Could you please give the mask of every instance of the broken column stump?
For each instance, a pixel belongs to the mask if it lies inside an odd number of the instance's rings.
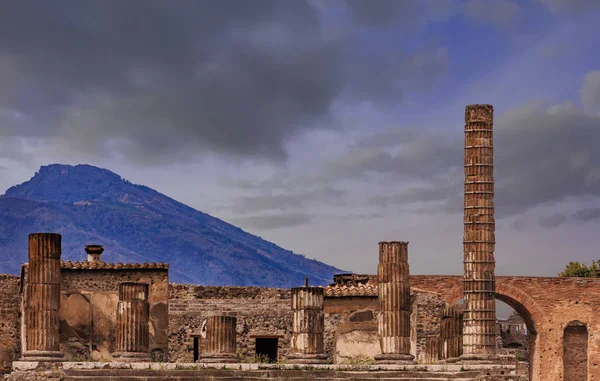
[[[463,353],[460,360],[483,362],[496,359],[496,317],[495,284],[495,260],[494,256],[495,240],[493,151],[493,105],[467,105],[465,112],[465,153],[464,158],[465,174],[464,197],[464,302],[465,308],[463,316]]]
[[[116,352],[112,356],[120,361],[131,362],[150,362],[149,349],[149,324],[148,284],[140,283],[121,283],[119,286],[119,300],[117,310]]]
[[[444,309],[441,324],[441,360],[447,363],[458,362],[459,358],[462,354],[462,333],[463,315],[462,311],[458,311],[455,307],[450,306]]]
[[[379,242],[379,251],[378,279],[379,283],[379,301],[380,311],[378,319],[378,334],[382,353],[374,357],[378,364],[414,364],[414,356],[410,354],[410,294],[408,252],[408,242],[395,242]]]
[[[291,342],[292,352],[287,356],[290,363],[320,364],[329,363],[328,357],[324,352],[324,312],[323,308],[324,298],[324,289],[321,287],[310,287],[306,285],[303,287],[296,287],[291,289],[291,305],[293,313],[293,321]]]
[[[200,355],[197,362],[204,363],[234,363],[241,362],[236,352],[236,332],[237,320],[235,316],[211,316],[207,318],[206,327],[205,350]]]
[[[59,322],[60,290],[61,268],[60,260],[61,256],[61,235],[50,233],[34,233],[29,235],[28,241],[29,249],[29,258],[27,280],[27,301],[25,309],[26,342],[23,361],[64,361],[63,355],[60,351]]]

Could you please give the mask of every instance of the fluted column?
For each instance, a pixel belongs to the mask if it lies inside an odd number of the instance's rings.
[[[119,286],[119,300],[117,308],[117,314],[116,351],[112,356],[122,361],[134,362],[137,361],[150,361],[149,350],[149,324],[148,284],[138,283],[121,283]]]
[[[236,363],[240,361],[239,357],[236,353],[236,332],[237,320],[235,316],[211,316],[207,318],[206,327],[205,351],[201,353],[198,362],[209,363]]]
[[[465,309],[463,319],[463,360],[487,360],[495,358],[496,350],[495,268],[494,248],[495,243],[494,192],[493,159],[493,105],[467,105],[465,113],[465,136],[464,239],[464,295]]]
[[[408,252],[408,242],[379,242],[379,251],[378,277],[379,285],[379,304],[380,310],[378,320],[378,334],[382,353],[374,358],[380,363],[413,364],[414,356],[410,354],[410,294]]]
[[[61,253],[61,235],[50,233],[33,233],[28,236],[29,258],[27,278],[27,300],[25,313],[26,335],[26,350],[23,354],[24,360],[31,361],[63,361],[63,356],[60,351],[59,320],[61,269],[60,261]]]
[[[463,312],[457,310],[453,307],[447,307],[444,311],[441,324],[441,339],[442,353],[441,358],[447,362],[456,362],[462,354],[462,336]]]
[[[294,363],[324,363],[328,362],[328,357],[324,352],[324,312],[323,308],[324,298],[324,289],[321,287],[306,287],[300,287],[292,288],[291,293],[291,306],[293,313],[292,332],[291,343],[292,349],[288,357],[289,362]]]

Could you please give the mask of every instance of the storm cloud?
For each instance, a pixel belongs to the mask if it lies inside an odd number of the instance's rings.
[[[352,2],[339,4],[348,8],[347,22],[333,38],[326,30],[330,23],[319,8],[303,1],[187,1],[167,2],[155,0],[109,1],[64,1],[59,4],[26,0],[0,4],[0,78],[4,79],[0,95],[4,109],[2,135],[43,138],[67,151],[92,155],[109,155],[116,152],[140,163],[159,163],[164,160],[183,161],[198,153],[212,152],[280,160],[286,157],[285,143],[303,131],[314,129],[340,128],[330,115],[333,102],[343,95],[356,101],[391,98],[399,102],[406,91],[429,84],[445,72],[447,55],[444,47],[433,43],[418,49],[394,48],[376,49],[366,55],[360,52],[361,42],[357,34],[361,25],[385,24],[407,17],[405,5],[393,13],[388,8],[398,8],[399,2]]]

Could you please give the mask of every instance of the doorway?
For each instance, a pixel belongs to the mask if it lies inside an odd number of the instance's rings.
[[[269,363],[273,363],[277,362],[278,356],[278,338],[261,338],[257,337],[255,345],[255,352],[257,357],[266,359]]]

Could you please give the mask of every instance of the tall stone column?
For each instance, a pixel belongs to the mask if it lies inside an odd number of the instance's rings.
[[[463,313],[451,306],[445,309],[442,318],[441,326],[442,354],[441,358],[447,362],[457,362],[462,353],[462,335]]]
[[[414,364],[414,356],[410,354],[410,294],[408,252],[408,242],[398,242],[379,242],[379,262],[378,266],[379,296],[379,304],[380,310],[378,320],[378,334],[382,353],[375,357],[377,363],[410,364]]]
[[[33,233],[28,236],[29,254],[27,289],[27,301],[25,311],[26,339],[26,349],[23,354],[23,360],[30,361],[63,361],[63,355],[60,351],[59,320],[61,271],[60,259],[61,255],[61,235],[50,233]]]
[[[140,283],[121,283],[119,286],[119,300],[117,308],[117,313],[116,352],[112,355],[120,361],[133,362],[141,362],[150,361],[149,350],[149,324],[148,284]]]
[[[291,342],[292,350],[288,357],[289,362],[294,363],[302,363],[315,364],[328,362],[328,357],[324,352],[324,312],[323,308],[324,298],[324,289],[321,287],[309,287],[307,284],[303,287],[296,287],[291,289],[291,306],[293,313],[292,333]]]
[[[495,240],[493,150],[493,105],[467,105],[465,113],[465,136],[464,239],[464,298],[465,308],[463,318],[463,360],[490,360],[496,357],[496,319],[495,296],[495,260],[494,256]]]
[[[206,327],[205,351],[201,352],[198,362],[205,363],[236,363],[241,361],[236,353],[236,332],[237,320],[235,316],[211,316],[207,318]]]

